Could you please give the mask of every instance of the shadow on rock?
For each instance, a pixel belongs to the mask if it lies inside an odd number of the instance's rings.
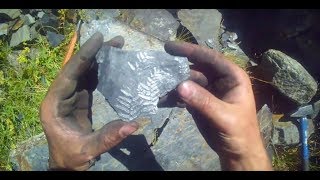
[[[111,156],[116,159],[120,162],[125,166],[126,166],[129,171],[164,171],[164,169],[160,166],[156,160],[154,155],[150,148],[146,139],[144,135],[132,135],[128,137],[117,146],[108,151]]]

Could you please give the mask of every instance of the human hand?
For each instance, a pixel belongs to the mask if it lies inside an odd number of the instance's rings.
[[[91,115],[92,93],[96,87],[96,73],[94,70],[95,60],[95,56],[103,43],[103,37],[101,33],[96,33],[89,39],[61,70],[51,85],[44,100],[41,105],[40,114],[41,121],[49,146],[49,169],[56,169],[79,170],[87,170],[92,164],[94,158],[107,151],[119,143],[130,134],[137,130],[138,124],[132,121],[130,123],[119,120],[113,121],[107,124],[97,131],[93,132],[91,120]],[[111,46],[122,48],[124,41],[122,37],[118,36],[105,43]]]
[[[194,118],[199,130],[211,148],[216,151],[220,158],[221,165],[224,170],[272,170],[272,167],[263,144],[256,115],[255,103],[250,80],[247,74],[239,67],[227,59],[217,51],[189,43],[169,42],[165,44],[165,49],[169,54],[187,57],[193,64],[191,74],[192,81],[186,81],[182,83],[177,87],[177,91],[180,97],[186,104]],[[200,86],[205,86],[207,89]],[[194,82],[198,82],[200,85]]]

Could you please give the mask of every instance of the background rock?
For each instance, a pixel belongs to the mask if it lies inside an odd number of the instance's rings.
[[[120,15],[118,19],[119,19],[127,23],[133,28],[141,31],[158,38],[163,41],[165,41],[174,40],[176,35],[177,30],[179,26],[179,22],[167,11],[163,9],[134,9],[130,10],[123,10]]]
[[[274,129],[272,121],[272,114],[268,106],[266,104],[258,111],[257,116],[257,118],[259,122],[260,131],[264,141],[264,145],[267,150],[268,154],[270,159],[272,159],[273,155],[272,138],[273,130]]]
[[[273,127],[272,118],[272,114],[268,106],[266,104],[258,111],[257,116],[258,120],[259,120],[260,131],[262,134],[263,139],[264,137],[265,147],[267,148],[270,146],[271,142],[272,133]]]
[[[31,14],[28,14],[24,15],[20,18],[24,20],[24,24],[26,25],[30,25],[34,23],[35,23],[35,18],[30,15]]]
[[[264,78],[263,79],[267,81],[271,81],[276,88],[284,95],[288,97],[299,104],[305,104],[309,102],[316,93],[317,89],[317,83],[313,78],[300,63],[283,53],[279,51],[271,49],[264,53],[263,56],[262,61],[259,65],[261,72]]]
[[[40,23],[42,27],[46,26],[50,26],[54,28],[57,28],[59,26],[58,19],[56,16],[52,14],[47,14],[47,13],[43,15],[39,22],[40,22]]]
[[[98,19],[102,19],[101,20],[108,18],[115,18],[119,16],[120,14],[120,10],[118,9],[97,9],[97,13]]]
[[[64,35],[58,34],[54,32],[48,31],[47,30],[47,34],[46,37],[48,41],[52,47],[56,47],[62,42],[65,37]]]
[[[296,118],[283,117],[278,121],[273,121],[274,129],[273,133],[272,142],[275,145],[292,146],[297,145],[300,141],[300,132],[299,134],[300,125]],[[312,120],[309,120],[308,137],[314,132],[314,125]]]
[[[181,24],[187,28],[192,34],[200,45],[208,46],[207,45],[207,43],[210,42],[211,46],[215,48],[216,49],[221,51],[221,46],[219,41],[220,29],[220,24],[222,19],[222,15],[221,14],[218,10],[214,9],[194,9],[190,10],[184,9],[180,9],[182,10],[178,11],[178,16],[181,21]]]
[[[14,19],[20,16],[21,12],[21,10],[19,9],[0,9],[0,19],[3,18],[10,19]]]
[[[17,51],[12,51],[7,57],[7,59],[10,65],[16,69],[17,70],[21,69],[20,68],[20,62],[19,64],[17,57],[18,59],[19,55],[22,51],[23,50],[15,50]]]
[[[41,19],[44,15],[45,13],[42,11],[41,11],[37,13],[37,17]]]
[[[30,34],[30,30],[29,26],[25,25],[21,27],[17,32],[13,33],[11,39],[10,43],[10,47],[14,47],[18,45],[23,42],[31,40]]]
[[[0,26],[0,36],[5,35],[7,35],[8,31],[8,24],[4,23],[1,23]]]

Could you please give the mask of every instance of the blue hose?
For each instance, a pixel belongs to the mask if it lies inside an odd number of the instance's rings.
[[[305,117],[304,117],[300,119],[301,129],[301,134],[302,150],[303,166],[303,171],[309,171],[309,158],[308,141],[307,143],[308,137],[308,131],[307,133],[308,127],[308,119]]]

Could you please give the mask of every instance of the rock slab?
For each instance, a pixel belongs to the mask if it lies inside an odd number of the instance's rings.
[[[194,9],[190,10],[186,9],[182,9],[176,14],[178,14],[178,18],[181,20],[181,24],[187,28],[192,34],[200,45],[207,46],[210,44],[210,47],[214,47],[215,49],[220,50],[221,46],[219,41],[220,31],[220,26],[222,18],[221,14],[218,10],[214,9]]]
[[[98,84],[97,88],[105,97],[116,111],[120,117],[126,120],[132,120],[139,117],[149,117],[157,112],[157,105],[160,98],[173,89],[180,83],[188,78],[190,71],[187,58],[183,57],[176,57],[161,51],[126,51],[108,46],[103,46],[97,54],[96,58],[99,65],[98,76]]]
[[[266,81],[271,81],[276,89],[278,89],[281,93],[300,105],[310,102],[313,97],[316,93],[318,85],[314,79],[307,71],[298,61],[279,51],[271,49],[263,54],[262,61],[259,66],[262,74]]]

